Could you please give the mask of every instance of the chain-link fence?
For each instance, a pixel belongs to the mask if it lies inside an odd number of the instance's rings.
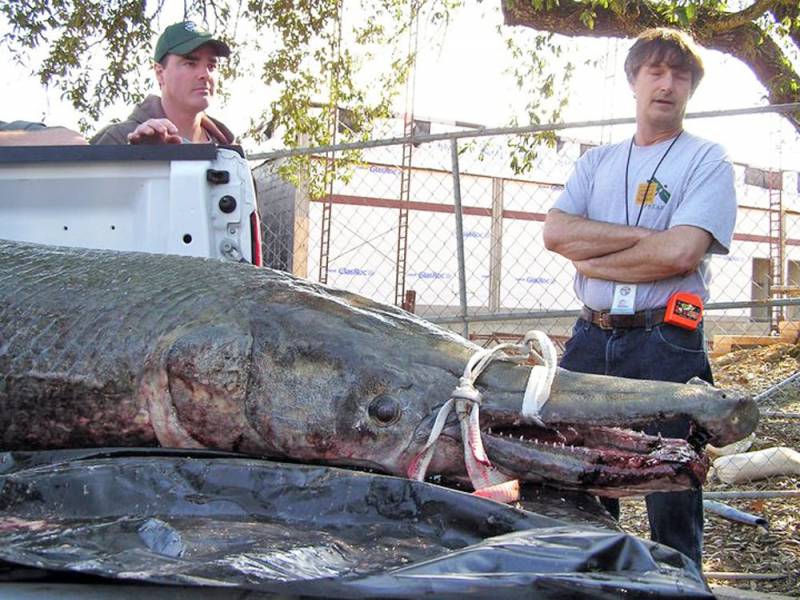
[[[415,297],[415,313],[481,340],[493,335],[514,336],[534,326],[562,337],[578,306],[572,291],[572,268],[569,261],[544,249],[541,233],[544,216],[557,197],[577,158],[589,146],[574,138],[559,137],[555,147],[539,146],[531,171],[518,177],[510,170],[513,148],[520,145],[520,135],[469,137],[462,131],[453,133],[454,138],[411,145],[411,161],[403,166],[403,144],[363,145],[363,163],[336,166],[349,177],[334,181],[329,192],[313,198],[303,186],[291,185],[277,175],[279,160],[265,162],[254,168],[263,223],[266,262],[270,266],[391,303],[410,293]],[[711,299],[706,318],[706,330],[713,352],[729,350],[754,340],[715,340],[715,336],[776,335],[800,319],[800,301],[792,298],[800,289],[800,217],[798,172],[773,171],[735,164],[739,208],[735,239],[730,254],[712,258]],[[463,263],[459,263],[458,223],[462,224]],[[409,182],[407,197],[402,194],[404,173]],[[312,156],[312,161],[327,162],[328,155]]]
[[[299,150],[321,169],[334,167],[339,175],[317,195],[308,184],[290,184],[278,172],[293,151],[261,155],[254,171],[262,219],[265,265],[403,307],[429,320],[452,329],[482,345],[519,339],[529,329],[545,330],[559,347],[566,339],[580,307],[572,290],[573,268],[568,260],[543,248],[542,223],[581,154],[592,144],[581,143],[581,129],[559,130],[555,143],[538,145],[529,170],[521,177],[511,169],[517,149],[528,144],[530,133],[518,129],[465,131],[454,125],[439,125],[443,132],[402,139],[388,137],[403,132],[402,123],[374,142],[361,144],[362,154],[359,163],[339,161],[331,148]],[[739,210],[733,245],[729,254],[712,256],[711,302],[706,308],[704,328],[712,355],[783,341],[796,344],[800,330],[800,183],[799,173],[734,164]],[[718,113],[734,126],[759,116],[731,113]],[[417,131],[431,132],[431,123],[415,123]],[[606,125],[608,121],[583,124],[587,127]],[[780,410],[781,403],[771,403],[768,410]]]

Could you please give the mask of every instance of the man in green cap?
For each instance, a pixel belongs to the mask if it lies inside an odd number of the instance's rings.
[[[234,143],[235,137],[225,124],[205,114],[210,99],[215,93],[218,58],[230,56],[230,47],[199,28],[190,20],[168,26],[157,40],[154,56],[154,70],[162,96],[151,95],[135,108],[127,120],[104,127],[89,142],[93,144],[129,144],[207,143],[228,144]]]

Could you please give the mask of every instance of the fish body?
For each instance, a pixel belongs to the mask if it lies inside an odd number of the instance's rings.
[[[7,450],[115,446],[206,447],[274,458],[368,469],[404,476],[425,445],[439,409],[449,398],[477,345],[402,310],[268,269],[198,258],[51,247],[0,241],[0,447]],[[701,485],[708,462],[687,442],[643,436],[628,429],[655,419],[690,415],[701,438],[721,446],[746,436],[757,424],[758,412],[752,399],[708,386],[639,381],[558,371],[541,416],[546,428],[521,415],[520,408],[531,366],[498,359],[479,378],[481,436],[488,455],[498,469],[511,477],[613,496]],[[465,481],[463,442],[454,416],[443,431],[427,473]]]

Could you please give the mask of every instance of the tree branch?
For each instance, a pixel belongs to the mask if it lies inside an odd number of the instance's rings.
[[[738,12],[734,13],[721,13],[717,10],[718,17],[714,26],[720,31],[729,31],[750,24],[766,12],[770,11],[783,3],[782,0],[756,0],[755,2]]]
[[[760,16],[768,12],[777,17],[797,17],[797,3],[786,0],[759,0],[736,14],[707,9],[700,11],[690,25],[689,33],[703,46],[730,54],[748,65],[768,93],[769,102],[773,104],[800,102],[800,78],[781,48],[755,21]],[[663,26],[675,28],[675,24],[662,6],[660,12],[654,3],[643,0],[620,3],[609,3],[608,9],[595,5],[593,27],[589,27],[582,16],[589,6],[580,2],[563,2],[551,8],[534,8],[532,0],[500,0],[506,25],[518,25],[569,36],[633,38],[646,28]],[[800,133],[800,113],[785,113],[784,115],[796,130]],[[797,29],[790,36],[797,46]]]
[[[626,2],[615,11],[613,8],[595,8],[595,20],[593,28],[589,28],[582,19],[582,14],[590,7],[579,2],[564,2],[552,8],[534,8],[531,0],[501,0],[501,7],[506,25],[520,25],[543,31],[550,31],[573,37],[578,36],[600,36],[635,37],[642,30],[649,27],[666,26],[670,24],[651,9],[648,2],[636,1]]]

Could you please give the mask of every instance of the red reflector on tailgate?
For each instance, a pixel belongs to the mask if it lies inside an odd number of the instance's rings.
[[[253,211],[250,216],[251,236],[251,250],[252,264],[259,267],[263,266],[262,260],[260,220],[257,211]]]

